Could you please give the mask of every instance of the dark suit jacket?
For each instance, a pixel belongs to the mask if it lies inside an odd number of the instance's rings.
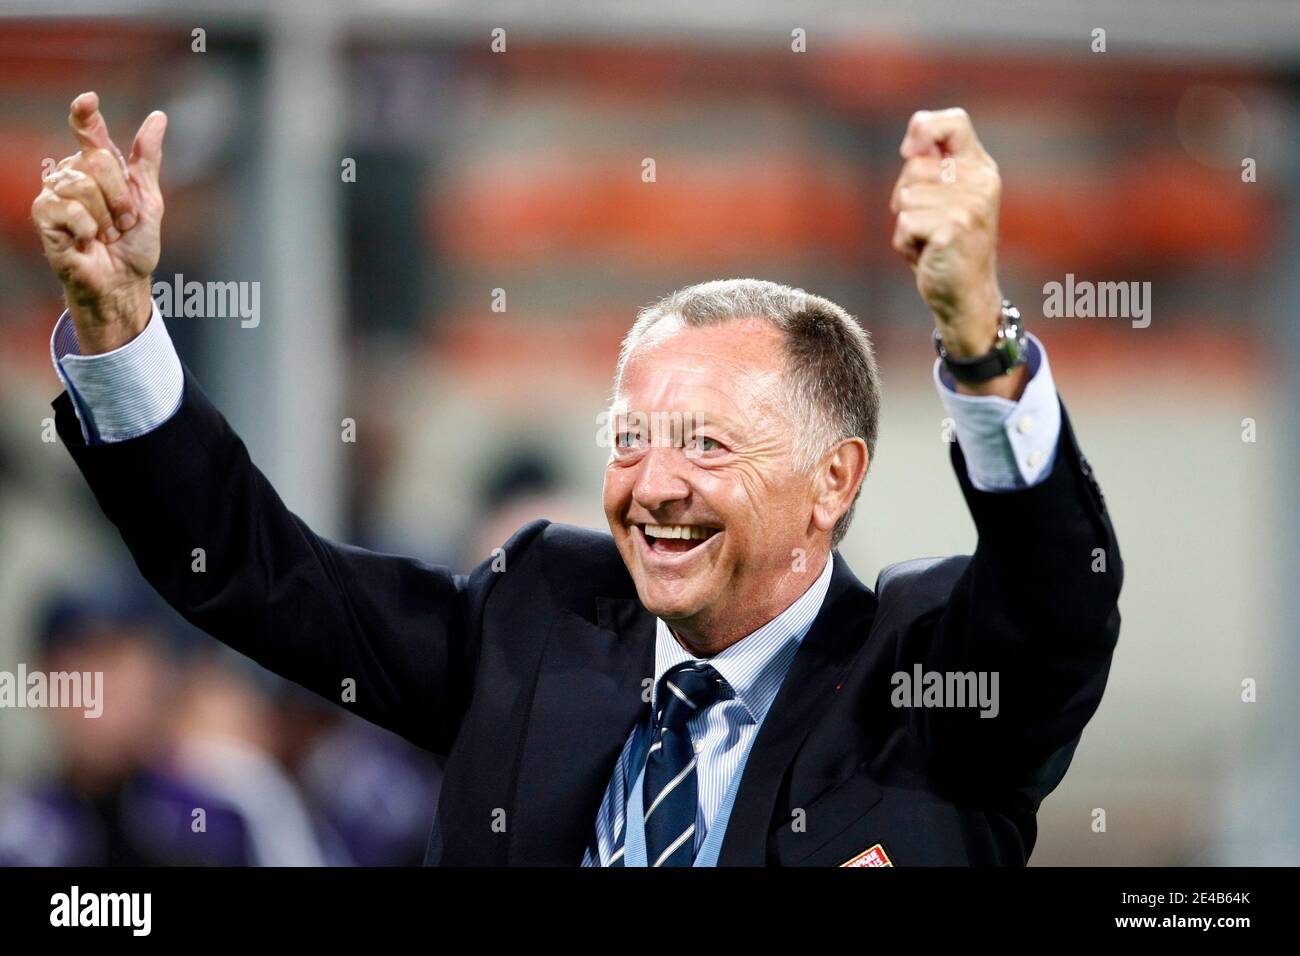
[[[597,809],[625,739],[644,710],[643,679],[653,677],[655,629],[609,535],[536,520],[520,529],[504,547],[505,571],[483,564],[466,577],[410,559],[374,553],[321,538],[288,510],[186,370],[184,403],[169,421],[146,436],[115,444],[85,446],[67,393],[54,402],[58,430],[109,519],[117,526],[146,579],[191,622],[271,670],[338,702],[347,681],[355,681],[355,702],[344,706],[448,759],[427,862],[454,865],[577,865],[592,835]],[[1099,704],[1119,626],[1120,556],[1099,490],[1065,419],[1053,474],[1030,490],[986,494],[971,488],[959,447],[952,444],[953,466],[979,533],[975,555],[900,564],[883,573],[876,592],[860,583],[837,554],[828,596],[755,740],[720,855],[720,865],[837,865],[879,842],[894,864],[1024,864],[1033,848],[1038,804],[1061,780],[1083,728]],[[920,663],[926,671],[998,671],[1001,713],[989,720],[973,709],[901,708],[891,705],[892,675]],[[205,549],[206,571],[191,571],[194,548]],[[1094,572],[1096,548],[1104,551],[1105,572]]]

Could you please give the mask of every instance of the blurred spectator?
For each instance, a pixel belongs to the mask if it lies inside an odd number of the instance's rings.
[[[161,749],[177,684],[176,670],[158,625],[138,603],[115,596],[96,595],[88,597],[59,596],[46,608],[35,651],[35,668],[48,672],[77,671],[103,674],[103,708],[100,717],[88,718],[80,708],[52,708],[47,711],[58,742],[61,762],[57,776],[25,789],[10,787],[0,792],[0,863],[15,865],[73,865],[142,864],[151,860],[133,832],[133,797]]]
[[[554,522],[585,525],[586,512],[576,500],[573,492],[563,483],[546,456],[538,451],[524,450],[508,456],[490,466],[481,482],[477,513],[471,523],[459,569],[466,572],[489,557],[526,523],[543,517]]]
[[[309,799],[339,840],[351,861],[360,866],[421,864],[440,789],[441,769],[435,758],[387,732],[355,718],[345,717],[314,742],[298,767],[299,778]]]
[[[59,749],[59,768],[53,777],[25,788],[9,787],[0,793],[0,863],[14,865],[268,864],[303,865],[322,863],[322,855],[296,786],[270,754],[274,741],[263,691],[213,654],[182,654],[185,632],[170,628],[156,600],[133,587],[85,596],[58,596],[51,602],[39,632],[35,666],[45,672],[79,671],[102,674],[104,706],[100,717],[89,718],[78,708],[49,708]]]

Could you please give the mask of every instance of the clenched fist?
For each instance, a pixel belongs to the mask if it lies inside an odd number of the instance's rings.
[[[919,111],[912,116],[899,151],[905,161],[891,198],[891,209],[897,216],[892,246],[912,264],[919,292],[935,316],[947,352],[960,359],[986,354],[995,343],[1002,298],[996,273],[996,244],[1001,185],[997,164],[983,148],[964,109],[956,108],[937,111]],[[961,391],[1017,398],[1027,376],[1022,366],[1004,376],[976,386],[958,385]]]
[[[159,260],[161,221],[164,207],[159,182],[166,117],[161,111],[152,112],[138,129],[129,158],[125,158],[112,141],[94,92],[83,93],[72,102],[69,123],[81,149],[58,163],[54,171],[43,178],[44,187],[33,203],[32,214],[49,262],[63,284],[83,355],[106,352],[131,341],[146,325],[151,313],[149,276]]]

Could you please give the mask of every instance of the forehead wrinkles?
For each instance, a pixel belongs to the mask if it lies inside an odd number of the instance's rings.
[[[654,344],[643,344],[630,356],[623,372],[612,409],[616,413],[628,411],[687,411],[697,414],[719,414],[740,425],[757,425],[760,419],[776,417],[790,424],[790,393],[784,377],[785,355],[780,352],[778,368],[743,347],[736,348],[711,336],[704,341],[682,341],[676,330]]]

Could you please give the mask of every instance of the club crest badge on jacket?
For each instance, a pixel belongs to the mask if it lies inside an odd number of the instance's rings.
[[[863,851],[841,865],[841,868],[848,867],[893,867],[893,863],[885,851],[882,844],[878,843]]]

